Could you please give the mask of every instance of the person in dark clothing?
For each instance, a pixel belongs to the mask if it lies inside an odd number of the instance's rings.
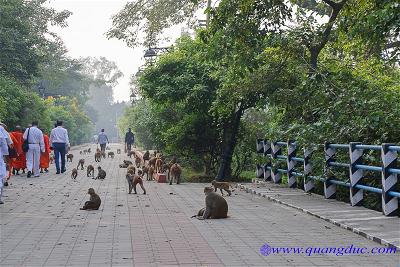
[[[130,151],[132,146],[134,143],[134,135],[131,130],[131,128],[129,128],[128,131],[125,136],[125,142],[126,148],[129,152]]]

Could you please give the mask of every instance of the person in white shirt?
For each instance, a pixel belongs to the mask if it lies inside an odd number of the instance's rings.
[[[69,141],[68,132],[65,128],[62,127],[63,123],[63,122],[58,120],[56,123],[57,128],[56,126],[51,132],[50,137],[50,145],[54,150],[55,160],[56,170],[56,174],[64,173],[66,171],[65,162],[65,156],[69,149],[70,149],[70,145]],[[60,158],[61,160],[61,167],[60,164]]]
[[[0,204],[4,204],[4,203],[1,199],[3,191],[4,181],[5,180],[7,176],[7,172],[6,163],[4,160],[5,157],[7,160],[8,154],[8,143],[7,138],[9,138],[9,136],[6,130],[1,126],[0,127]]]
[[[104,154],[106,146],[107,142],[109,145],[109,141],[107,136],[104,132],[104,129],[101,129],[101,132],[98,134],[97,143],[100,144],[100,145],[101,150]]]
[[[34,175],[34,177],[39,177],[39,169],[40,157],[40,153],[45,151],[44,141],[43,134],[41,130],[37,128],[39,122],[36,121],[32,122],[32,126],[26,129],[23,135],[24,140],[28,140],[29,145],[29,149],[27,153],[26,152],[27,166],[28,173],[27,176],[28,178]]]

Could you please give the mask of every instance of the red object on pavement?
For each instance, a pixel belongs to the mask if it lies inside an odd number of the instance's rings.
[[[155,175],[154,173],[155,180],[159,183],[166,183],[166,174],[160,173],[156,173]]]

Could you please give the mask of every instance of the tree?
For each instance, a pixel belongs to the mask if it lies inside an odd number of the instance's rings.
[[[71,13],[67,11],[57,12],[51,8],[43,7],[44,0],[25,1],[21,0],[5,0],[0,3],[0,72],[14,78],[21,83],[28,84],[31,79],[39,74],[39,65],[46,60],[46,56],[48,52],[48,47],[52,45],[55,39],[57,43],[57,36],[53,33],[49,31],[49,25],[67,26],[65,21]]]
[[[174,25],[184,22],[186,18],[191,18],[198,9],[204,6],[207,0],[153,0],[149,1],[143,0],[137,0],[127,3],[119,13],[113,16],[113,26],[107,33],[107,38],[116,38],[125,41],[129,47],[135,47],[140,45],[149,46],[155,46],[160,40],[160,34],[166,29]],[[143,32],[145,35],[143,40],[140,38]]]

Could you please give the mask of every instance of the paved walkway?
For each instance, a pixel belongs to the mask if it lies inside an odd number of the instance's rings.
[[[353,207],[350,204],[332,199],[325,199],[323,196],[315,194],[306,194],[302,189],[292,189],[282,184],[275,184],[271,182],[264,182],[256,179],[256,183],[239,185],[238,186],[250,193],[253,193],[279,203],[302,211],[332,223],[361,235],[378,243],[389,246],[396,246],[400,252],[400,221],[399,217],[393,217],[385,216],[380,212],[365,208],[361,206]]]
[[[202,266],[400,266],[399,254],[385,255],[349,255],[337,256],[330,254],[317,254],[309,256],[305,254],[283,254],[264,256],[260,253],[260,247],[267,243],[271,246],[280,247],[335,247],[351,245],[370,249],[382,246],[358,235],[317,218],[280,204],[268,201],[261,197],[238,191],[228,198],[230,218],[226,219],[202,221],[189,217],[204,205],[203,184],[184,184],[171,186],[152,182],[144,183],[149,195],[128,195],[124,169],[119,169],[118,165],[126,156],[118,155],[113,159],[104,159],[100,164],[107,172],[107,178],[103,181],[87,178],[85,171],[80,171],[76,181],[71,180],[70,175],[71,165],[67,174],[55,175],[54,166],[51,166],[51,173],[43,175],[39,178],[13,177],[12,184],[5,189],[4,205],[0,206],[1,239],[0,266]],[[93,187],[103,200],[99,211],[84,211],[78,210],[88,198],[86,192],[89,187]],[[85,156],[87,163],[93,163],[94,159],[93,155]],[[75,150],[74,166],[80,157],[79,152]],[[112,145],[112,151],[116,150],[117,145]]]

